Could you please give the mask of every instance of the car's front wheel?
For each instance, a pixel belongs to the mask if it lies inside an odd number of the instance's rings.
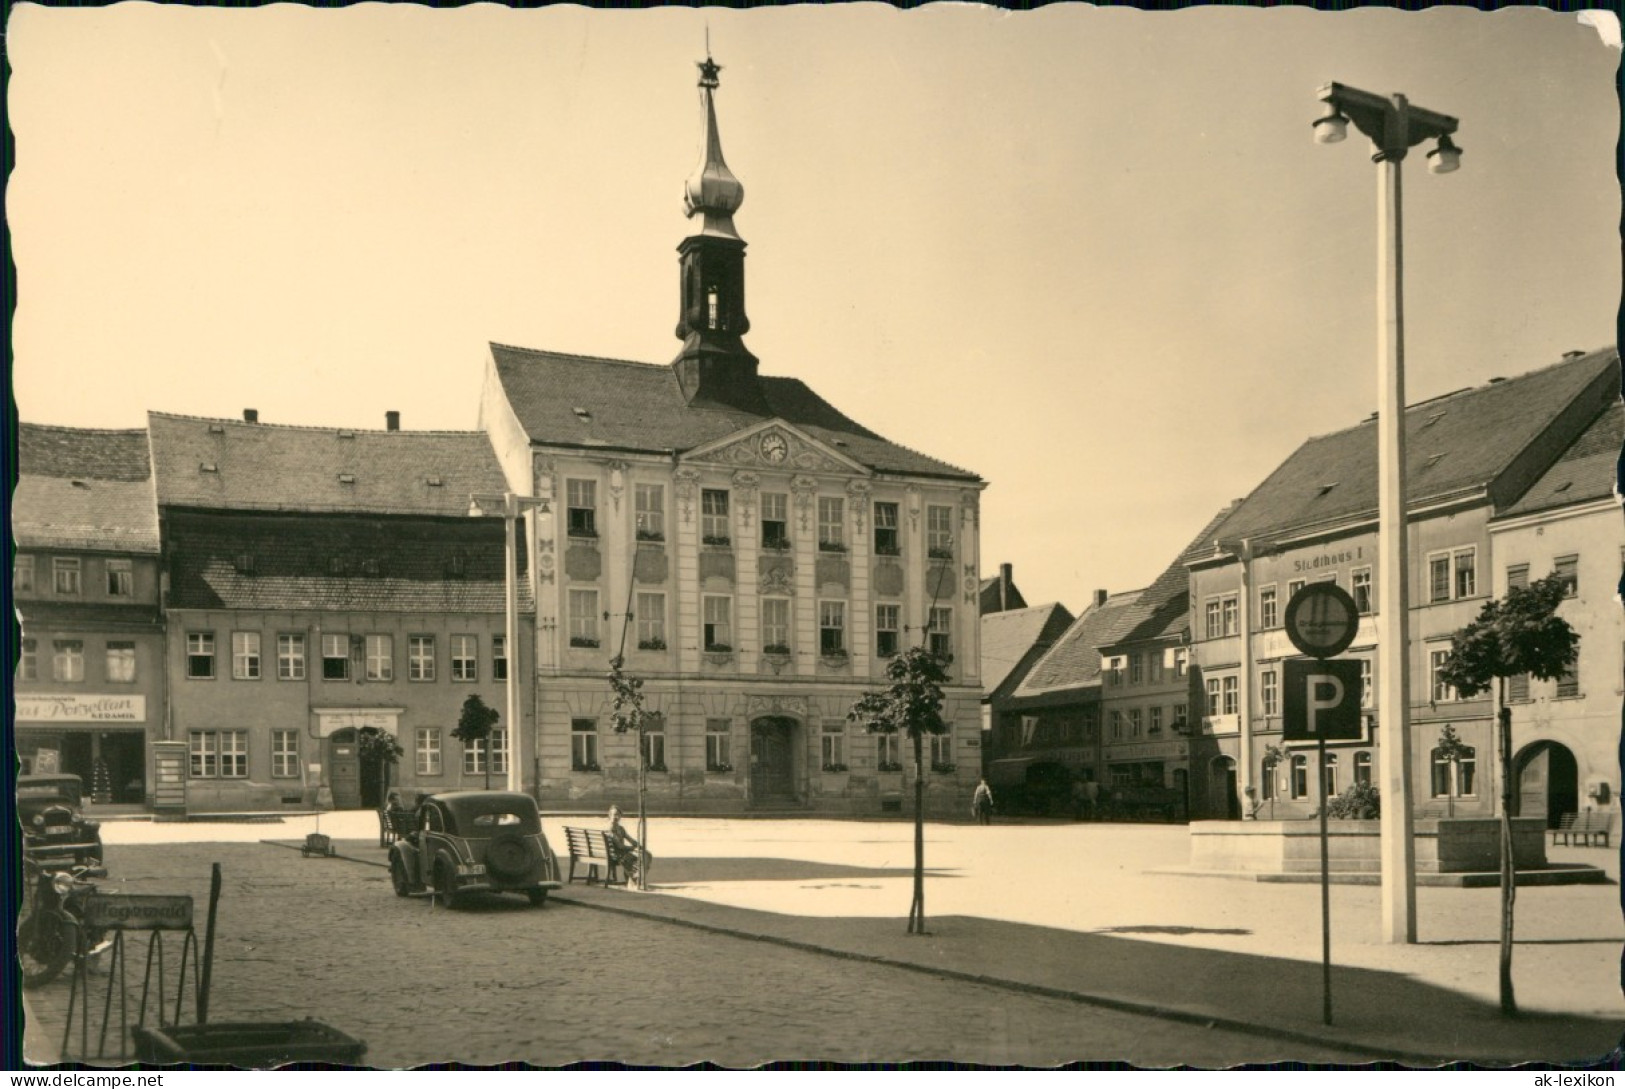
[[[403,861],[399,856],[395,856],[391,858],[390,871],[391,881],[395,894],[399,897],[408,897],[412,891]]]

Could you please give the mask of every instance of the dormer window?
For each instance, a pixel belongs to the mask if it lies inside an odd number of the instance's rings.
[[[439,487],[443,486],[443,481],[441,477],[437,476],[429,476],[426,482],[429,487]]]
[[[235,555],[233,566],[238,575],[252,576],[255,572],[255,557],[253,553],[246,552]]]
[[[456,578],[466,577],[467,561],[465,552],[457,551],[447,558],[446,569],[448,576]]]
[[[1322,497],[1328,494],[1337,486],[1338,482],[1331,482],[1320,486],[1317,493],[1317,498]]]
[[[355,439],[355,431],[346,429],[337,431],[337,437],[340,439]]]
[[[367,576],[375,577],[380,575],[381,571],[380,563],[378,559],[373,557],[369,557],[362,560],[361,567],[362,573]]]
[[[329,574],[336,576],[342,576],[347,575],[348,565],[344,557],[336,556],[330,557],[329,564]]]
[[[355,484],[355,477],[353,474],[345,473],[340,473],[338,479],[341,484]]]
[[[218,472],[216,463],[210,462],[202,462],[199,467],[199,471],[203,473],[214,473]]]

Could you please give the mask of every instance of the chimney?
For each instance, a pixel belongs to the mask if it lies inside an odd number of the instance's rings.
[[[1009,563],[1001,563],[999,570],[999,606],[1001,611],[1009,609],[1012,583],[1013,565]]]
[[[400,430],[400,412],[395,410],[386,411],[386,430],[394,432]]]
[[[1104,605],[1108,598],[1108,591],[1104,589],[1098,589],[1094,591],[1093,600],[1094,607],[1099,607]]]
[[[259,418],[257,409],[251,408],[245,408],[243,411],[243,420],[247,423],[253,424],[259,422]]]

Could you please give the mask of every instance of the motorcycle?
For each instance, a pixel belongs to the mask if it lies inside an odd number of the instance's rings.
[[[29,989],[40,987],[55,979],[76,955],[95,956],[112,943],[101,931],[86,929],[84,903],[98,888],[87,878],[106,876],[106,871],[99,867],[76,865],[65,869],[34,869],[29,909],[20,921],[17,936],[23,987]]]

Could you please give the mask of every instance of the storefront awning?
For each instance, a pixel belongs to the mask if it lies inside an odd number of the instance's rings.
[[[1015,786],[1025,782],[1028,768],[1036,762],[1036,758],[1007,758],[991,761],[988,766],[988,778],[990,786]]]

